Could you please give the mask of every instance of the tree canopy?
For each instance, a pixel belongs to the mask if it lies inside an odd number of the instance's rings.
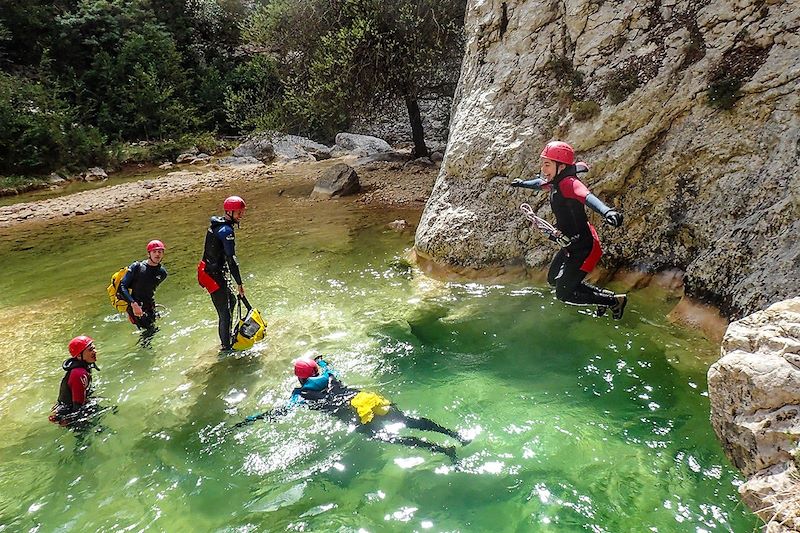
[[[427,156],[418,103],[421,98],[437,95],[452,95],[457,81],[457,68],[453,68],[463,53],[463,36],[464,0],[398,0],[391,2],[376,0],[275,0],[263,6],[248,20],[243,29],[244,39],[277,58],[282,69],[287,105],[294,117],[311,133],[325,136],[342,127],[352,113],[378,106],[393,98],[402,98],[408,110],[417,154]]]
[[[418,155],[426,154],[418,101],[435,95],[453,95],[461,52],[465,0],[194,0],[0,0],[0,115],[6,130],[0,133],[0,173],[45,173],[60,167],[77,167],[91,162],[102,163],[110,144],[136,140],[165,141],[190,132],[238,133],[271,128],[327,140],[349,125],[352,115],[399,98],[406,103]]]

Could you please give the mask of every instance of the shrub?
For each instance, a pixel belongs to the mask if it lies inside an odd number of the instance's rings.
[[[563,85],[568,85],[574,89],[582,85],[584,77],[583,74],[574,68],[572,60],[563,54],[550,59],[546,67],[555,77],[558,82]]]
[[[725,53],[719,62],[709,73],[709,84],[706,92],[709,105],[726,110],[732,109],[737,100],[743,96],[739,89],[752,77],[766,60],[770,49],[751,46],[743,46],[738,48],[732,48]]]
[[[601,109],[598,103],[593,101],[580,101],[572,104],[570,110],[575,120],[580,121],[588,120],[600,114]]]
[[[603,90],[608,97],[612,104],[617,104],[623,101],[640,86],[637,70],[634,65],[630,65],[609,75],[606,80],[603,86]]]
[[[0,161],[0,173],[44,174],[61,167],[77,168],[91,164],[102,164],[107,158],[102,135],[96,128],[78,125],[75,121],[76,113],[68,104],[60,99],[54,89],[27,79],[0,73],[0,122],[3,126],[0,130],[0,153],[5,154]]]

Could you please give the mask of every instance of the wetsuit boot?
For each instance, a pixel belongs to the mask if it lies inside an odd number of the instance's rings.
[[[620,295],[615,295],[617,302],[610,308],[612,312],[612,316],[615,320],[619,320],[622,318],[628,299],[626,294],[622,294]]]
[[[598,305],[596,310],[595,317],[601,317],[605,315],[609,307],[605,305]],[[598,288],[599,292],[604,295],[614,297],[616,296],[614,292],[606,289]]]

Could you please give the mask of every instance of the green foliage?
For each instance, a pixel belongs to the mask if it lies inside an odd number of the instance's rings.
[[[707,94],[709,105],[725,110],[731,110],[736,102],[742,95],[739,90],[743,84],[743,80],[733,76],[727,76],[710,83],[707,90]]]
[[[555,78],[560,85],[569,87],[573,91],[582,85],[585,76],[575,68],[571,59],[566,56],[555,56],[548,61],[546,67]]]
[[[12,96],[8,81],[4,79],[3,123],[9,125],[3,133],[5,173],[17,167],[29,172],[44,172],[60,165],[102,164],[108,157],[102,143],[109,138],[124,146],[123,140],[169,140],[194,131],[231,131],[222,103],[229,86],[229,76],[239,62],[236,50],[240,43],[239,22],[244,19],[251,3],[241,0],[41,0],[0,0],[0,68],[15,75],[21,85]],[[26,113],[10,101],[11,97],[35,102],[34,108],[48,111],[40,113]]]
[[[580,121],[586,121],[600,114],[601,109],[598,103],[593,101],[579,101],[572,104],[570,110],[575,120]]]
[[[753,46],[743,46],[738,48],[733,48],[727,51],[720,60],[709,72],[709,84],[706,92],[709,105],[724,110],[729,110],[733,108],[737,100],[742,97],[740,89],[758,70],[765,61],[770,49]]]
[[[9,176],[0,176],[0,192],[6,190],[11,194],[15,194],[29,190],[36,189],[42,184],[47,182],[47,178],[40,176],[29,176],[11,175]]]
[[[202,132],[195,134],[185,134],[176,139],[168,139],[143,145],[126,143],[116,143],[111,150],[111,163],[115,166],[137,163],[147,164],[173,160],[182,153],[186,152],[192,148],[196,148],[202,153],[213,154],[233,148],[227,143],[220,140],[211,132]]]
[[[58,97],[54,89],[29,80],[0,73],[0,125],[0,153],[4,154],[0,162],[0,173],[45,173],[62,166],[73,167],[104,162],[106,157],[104,146],[105,139],[96,128],[75,124],[75,112],[70,106]]]
[[[452,94],[456,80],[451,77],[447,62],[460,59],[463,44],[462,27],[465,5],[462,0],[399,0],[390,3],[377,0],[309,0],[304,2],[276,0],[259,8],[243,29],[243,35],[252,45],[270,49],[277,57],[284,88],[285,111],[290,118],[298,121],[297,130],[328,138],[345,124],[352,113],[365,110],[394,97],[416,100],[427,95]]]
[[[274,60],[264,55],[258,55],[235,68],[229,78],[228,87],[224,96],[224,106],[228,122],[243,131],[264,130],[270,129],[281,130],[285,126],[281,105],[283,101],[283,88],[276,65]]]
[[[636,66],[632,65],[611,73],[606,79],[604,84],[603,89],[612,104],[617,104],[622,102],[640,86],[640,82]]]

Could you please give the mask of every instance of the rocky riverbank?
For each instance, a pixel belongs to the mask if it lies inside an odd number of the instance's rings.
[[[357,200],[365,204],[417,207],[421,210],[429,194],[438,171],[438,165],[427,165],[398,161],[374,161],[361,164],[354,156],[317,162],[281,163],[266,165],[259,163],[229,167],[221,167],[213,164],[193,170],[183,170],[166,173],[160,177],[110,186],[39,201],[21,203],[0,207],[0,230],[28,224],[49,224],[69,221],[76,217],[115,212],[146,202],[191,195],[204,190],[226,187],[236,180],[255,182],[266,180],[308,181],[310,191],[316,178],[328,167],[340,161],[354,165],[359,175],[362,191]]]

